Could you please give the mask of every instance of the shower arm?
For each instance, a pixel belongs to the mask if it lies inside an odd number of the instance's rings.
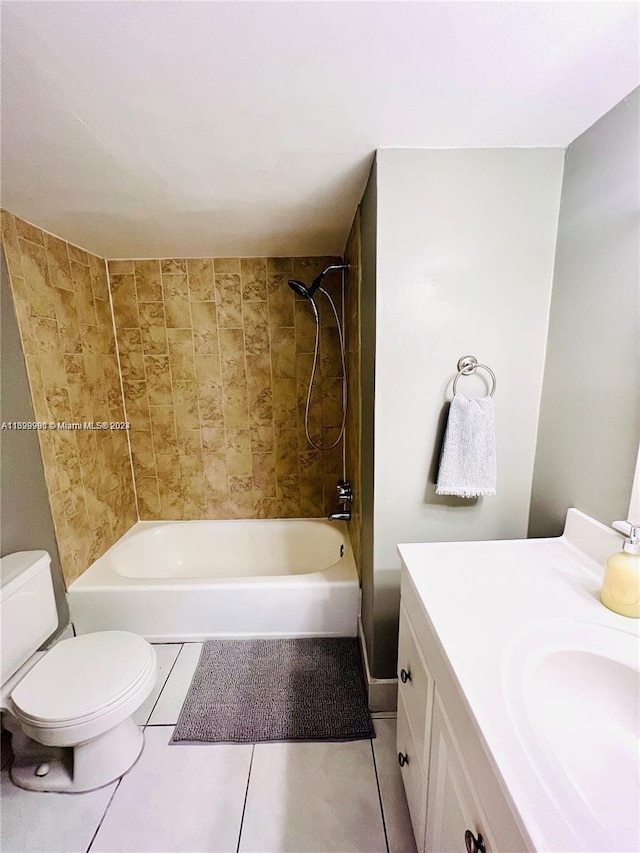
[[[309,290],[309,296],[312,297],[317,289],[319,288],[322,281],[329,272],[333,270],[344,270],[349,268],[349,264],[333,264],[328,266],[313,280]]]

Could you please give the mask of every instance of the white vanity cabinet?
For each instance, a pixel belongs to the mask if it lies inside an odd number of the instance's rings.
[[[483,853],[525,853],[533,848],[525,840],[506,798],[452,674],[440,644],[431,628],[426,613],[407,571],[403,568],[402,576],[398,668],[398,702],[397,743],[398,757],[419,853]],[[468,640],[473,643],[473,627]]]
[[[398,757],[415,835],[417,840],[424,836],[426,813],[426,789],[428,776],[431,722],[434,697],[434,681],[428,670],[410,621],[402,607],[400,622],[398,661],[398,705],[397,738]]]
[[[467,850],[494,853],[526,853],[530,851],[598,851],[602,853],[640,850],[640,817],[637,797],[639,724],[638,675],[639,621],[620,616],[602,605],[599,595],[607,556],[620,550],[620,535],[571,508],[562,538],[402,544],[398,548],[401,559],[401,594],[397,746],[419,853],[463,853]]]
[[[465,849],[479,853],[484,849],[488,853],[497,849],[485,816],[459,750],[455,736],[446,718],[446,712],[441,704],[440,697],[436,696],[431,735],[432,751],[427,798],[429,807],[424,850],[442,853],[456,853]]]

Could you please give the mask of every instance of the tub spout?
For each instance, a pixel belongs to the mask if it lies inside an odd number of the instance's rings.
[[[328,520],[343,520],[347,521],[351,520],[351,514],[350,510],[346,509],[333,512],[328,515]]]

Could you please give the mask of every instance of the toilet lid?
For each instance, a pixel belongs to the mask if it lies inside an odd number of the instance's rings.
[[[12,703],[19,715],[36,722],[61,724],[93,716],[112,705],[131,691],[147,674],[154,661],[153,647],[140,636],[125,631],[107,631],[83,635],[63,641],[54,646],[25,676],[11,694]]]

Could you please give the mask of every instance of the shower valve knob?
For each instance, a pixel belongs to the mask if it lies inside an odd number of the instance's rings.
[[[337,485],[337,489],[338,501],[344,501],[351,502],[353,499],[353,495],[351,487],[349,481],[339,481]]]

